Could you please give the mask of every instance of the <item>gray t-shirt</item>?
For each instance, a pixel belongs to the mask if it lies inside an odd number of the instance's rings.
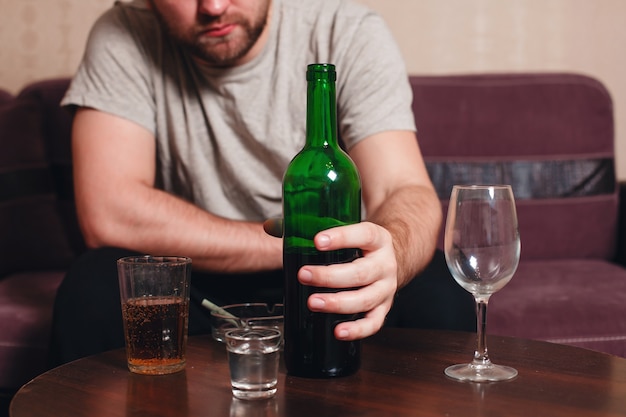
[[[145,0],[118,2],[98,20],[91,32],[83,60],[62,104],[90,107],[131,120],[153,132],[157,143],[157,186],[181,197],[217,215],[232,219],[258,221],[281,214],[281,184],[283,174],[289,162],[304,145],[306,109],[306,68],[309,63],[323,62],[335,64],[337,69],[337,100],[339,133],[348,149],[367,136],[386,130],[415,130],[411,106],[412,96],[402,57],[384,21],[369,9],[345,0],[274,0],[269,39],[261,54],[245,65],[227,69],[208,68],[180,48],[163,32],[154,14],[144,6]]]

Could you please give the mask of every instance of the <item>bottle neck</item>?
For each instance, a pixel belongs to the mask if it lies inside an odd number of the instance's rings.
[[[336,74],[334,68],[331,64],[313,64],[308,67],[307,76],[308,85],[307,90],[306,147],[337,147],[337,126],[336,95],[335,84]]]

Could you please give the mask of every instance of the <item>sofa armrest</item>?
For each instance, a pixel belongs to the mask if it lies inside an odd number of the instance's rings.
[[[626,180],[621,180],[618,185],[619,187],[619,200],[618,223],[617,245],[615,261],[626,268]]]

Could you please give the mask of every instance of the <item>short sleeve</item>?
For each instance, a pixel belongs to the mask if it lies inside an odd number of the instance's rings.
[[[124,8],[118,4],[101,16],[91,30],[83,59],[66,95],[62,101],[62,105],[94,108],[132,121],[153,132],[155,131],[155,107],[152,76],[153,70],[157,65],[158,55],[155,48],[161,38],[156,20],[149,11],[135,8]]]
[[[337,44],[342,46],[337,58],[338,66],[338,101],[339,129],[342,139],[349,149],[359,141],[371,135],[390,130],[416,130],[411,106],[412,102],[412,95],[405,63],[398,47],[389,29],[381,17],[373,12],[369,12],[361,17],[354,30],[347,39],[336,40]]]

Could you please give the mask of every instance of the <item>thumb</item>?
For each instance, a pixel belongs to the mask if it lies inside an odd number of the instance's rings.
[[[277,217],[275,218],[271,218],[266,220],[263,224],[264,231],[268,234],[275,237],[282,238],[283,236],[283,221],[282,217]]]

